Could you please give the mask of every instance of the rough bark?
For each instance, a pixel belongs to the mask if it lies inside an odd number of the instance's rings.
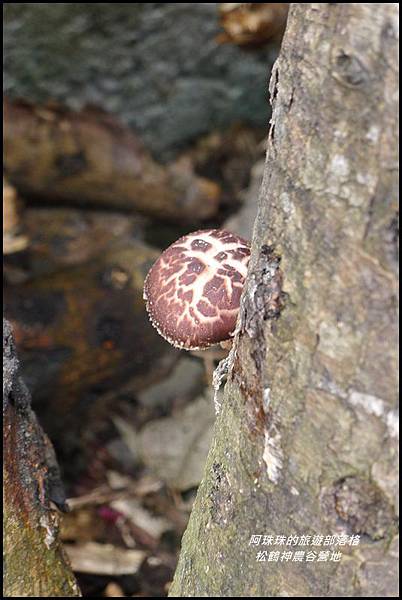
[[[4,567],[3,593],[5,597],[75,597],[81,595],[70,567],[63,552],[58,538],[59,514],[52,502],[63,508],[65,500],[59,476],[57,464],[51,444],[39,425],[30,406],[30,395],[19,375],[19,367],[14,348],[11,331],[7,322],[3,321],[3,448],[4,455],[3,468],[4,514],[3,529],[4,551],[3,555]]]
[[[398,6],[394,4],[321,4],[292,4],[281,53],[272,73],[270,88],[273,111],[259,211],[254,228],[251,260],[224,398],[203,478],[184,541],[170,596],[397,596],[396,496],[397,492],[397,253],[397,90]],[[361,535],[359,546],[341,546],[342,558],[339,562],[256,562],[258,550],[284,550],[280,547],[249,546],[251,535],[336,535]]]

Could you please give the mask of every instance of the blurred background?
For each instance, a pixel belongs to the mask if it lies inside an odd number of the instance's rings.
[[[63,517],[62,537],[84,596],[166,596],[176,565],[180,544],[202,474],[215,420],[210,384],[211,370],[224,355],[220,349],[192,353],[173,349],[149,324],[142,297],[144,276],[161,251],[183,234],[200,228],[225,227],[250,240],[257,206],[269,119],[268,82],[286,24],[288,4],[142,3],[7,3],[4,8],[4,75],[3,278],[5,314],[13,326],[23,377],[33,396],[33,407],[55,447],[71,511]]]

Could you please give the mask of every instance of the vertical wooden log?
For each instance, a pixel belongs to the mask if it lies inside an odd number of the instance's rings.
[[[398,4],[296,4],[291,4],[287,29],[270,84],[273,113],[259,210],[254,229],[251,260],[222,411],[217,421],[214,440],[182,548],[170,596],[294,596],[298,597],[397,596],[397,356],[397,213]],[[295,560],[295,551],[303,553],[303,559]],[[317,559],[328,550],[327,558]]]
[[[58,539],[59,513],[56,507],[64,508],[64,497],[56,460],[51,444],[39,425],[30,406],[30,395],[19,375],[19,367],[9,324],[3,320],[3,487],[4,509],[3,531],[4,551],[4,570],[3,591],[4,597],[74,597],[81,596],[73,574]]]

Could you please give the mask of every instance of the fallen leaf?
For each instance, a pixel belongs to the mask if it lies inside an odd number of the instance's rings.
[[[180,413],[175,414],[171,417],[159,419],[151,422],[144,426],[137,435],[138,449],[143,462],[156,474],[174,489],[182,491],[198,485],[201,480],[208,451],[212,437],[212,431],[215,417],[212,399],[201,397],[185,407]]]

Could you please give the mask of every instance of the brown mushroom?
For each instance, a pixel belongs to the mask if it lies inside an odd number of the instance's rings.
[[[165,250],[150,269],[144,284],[144,296],[146,307],[153,325],[164,338],[176,347],[188,350],[202,349],[231,339],[235,330],[241,295],[246,276],[250,253],[250,245],[246,240],[228,231],[220,229],[209,229],[188,234],[182,237]]]

